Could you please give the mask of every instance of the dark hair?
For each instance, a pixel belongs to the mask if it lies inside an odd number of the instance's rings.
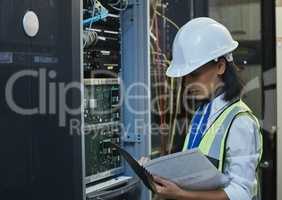
[[[222,79],[224,83],[223,90],[225,93],[224,100],[229,101],[230,101],[236,98],[240,97],[243,87],[243,82],[240,77],[238,73],[239,69],[232,60],[232,62],[229,62],[224,58],[226,62],[226,67],[225,72],[222,77]]]

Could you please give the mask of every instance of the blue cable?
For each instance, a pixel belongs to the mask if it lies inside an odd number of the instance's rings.
[[[109,15],[109,14],[108,10],[104,9],[98,14],[98,15],[92,18],[93,17],[83,20],[83,25],[88,25],[88,24],[96,22],[105,18]]]

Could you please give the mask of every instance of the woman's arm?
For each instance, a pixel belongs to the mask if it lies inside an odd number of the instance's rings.
[[[159,177],[154,177],[154,179],[156,183],[157,194],[162,197],[167,198],[169,198],[177,200],[229,200],[228,196],[226,194],[223,190],[205,191],[193,192],[195,191],[186,191],[180,188],[174,183]]]
[[[228,196],[226,194],[223,190],[216,190],[214,191],[203,191],[195,192],[183,191],[179,196],[177,199],[178,200],[229,200]]]

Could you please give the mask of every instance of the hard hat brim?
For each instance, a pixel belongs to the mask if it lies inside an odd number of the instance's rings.
[[[169,77],[176,78],[185,76],[189,74],[203,66],[205,64],[211,61],[224,55],[233,51],[237,48],[239,44],[237,41],[233,41],[233,45],[227,49],[227,48],[211,56],[205,60],[201,62],[194,65],[189,66],[182,64],[176,64],[172,61],[166,72],[166,75]]]
[[[175,65],[172,63],[169,67],[166,72],[166,76],[174,78],[182,77],[189,74],[196,69],[191,69],[191,67],[188,67],[184,65]]]

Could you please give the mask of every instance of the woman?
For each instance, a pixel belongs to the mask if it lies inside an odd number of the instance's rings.
[[[238,42],[234,41],[229,31],[221,24],[210,18],[197,18],[190,21],[179,30],[174,41],[173,50],[173,60],[166,74],[170,77],[183,77],[185,84],[185,89],[201,103],[193,117],[185,142],[183,150],[195,148],[199,148],[220,171],[231,178],[231,182],[223,188],[216,189],[213,191],[185,191],[172,182],[163,179],[159,177],[154,177],[158,195],[166,199],[191,200],[248,200],[255,199],[257,194],[258,189],[256,175],[256,170],[262,154],[262,139],[258,122],[256,118],[248,107],[244,104],[240,98],[242,86],[237,74],[236,67],[233,62],[232,52],[237,48]]]

